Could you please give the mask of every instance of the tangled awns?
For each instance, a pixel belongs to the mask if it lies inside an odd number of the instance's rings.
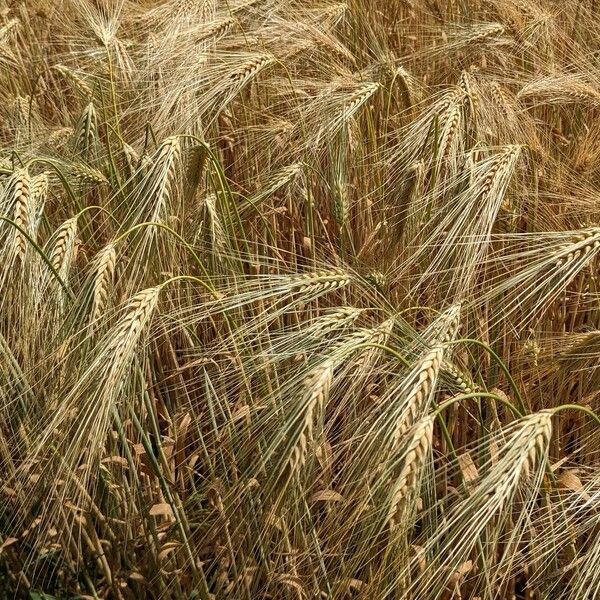
[[[0,598],[39,600],[592,600],[600,598],[600,180],[600,3],[593,0],[122,0],[0,0]]]

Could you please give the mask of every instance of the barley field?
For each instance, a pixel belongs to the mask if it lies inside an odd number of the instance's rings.
[[[600,2],[588,0],[0,0],[0,598],[108,600],[596,600],[600,598],[600,254]]]

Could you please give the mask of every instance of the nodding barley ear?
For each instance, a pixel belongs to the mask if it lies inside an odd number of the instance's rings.
[[[586,105],[593,108],[600,106],[600,92],[592,85],[573,75],[566,75],[562,76],[549,76],[540,78],[529,83],[518,92],[517,98],[524,100],[533,98],[542,103],[551,104],[568,104],[572,103]]]
[[[29,192],[29,183],[24,177],[20,183],[20,188],[17,192],[15,202],[14,222],[21,230],[28,231],[31,218],[30,207],[31,196]],[[24,260],[27,248],[27,244],[24,235],[20,230],[15,231],[15,249],[16,255],[20,260]]]
[[[415,102],[419,100],[421,93],[417,79],[406,69],[402,66],[397,66],[393,71],[393,77],[399,81],[403,87],[406,95],[406,100],[408,107],[412,107]]]
[[[556,251],[555,256],[555,266],[558,268],[565,267],[581,258],[591,258],[589,256],[592,251],[596,252],[600,246],[600,228],[590,228],[575,236],[575,241],[570,244],[565,244]]]
[[[68,277],[69,272],[74,255],[75,245],[77,233],[77,217],[72,217],[61,225],[52,237],[48,245],[48,256],[53,267],[60,277],[64,280]]]
[[[359,381],[368,375],[375,361],[381,356],[382,352],[377,346],[385,346],[393,331],[395,320],[390,318],[372,328],[361,328],[338,340],[328,348],[327,354],[336,366],[346,363],[351,373],[351,380]]]
[[[242,205],[242,214],[247,214],[256,209],[256,206],[298,178],[302,172],[305,165],[301,162],[297,162],[279,169],[270,175],[266,182],[256,194],[250,198],[250,203]]]
[[[510,175],[513,168],[521,153],[521,148],[518,146],[509,146],[496,158],[494,159],[489,168],[478,183],[476,188],[484,201],[492,192],[496,190],[496,186],[506,185],[506,177]]]
[[[426,344],[443,344],[454,340],[460,328],[460,317],[462,306],[461,301],[451,305],[440,314],[427,328],[422,335],[422,337]]]
[[[468,100],[471,114],[473,117],[477,117],[477,111],[479,100],[477,90],[476,80],[471,72],[463,70],[459,80],[459,87],[464,90]]]
[[[386,275],[382,272],[378,270],[373,270],[366,275],[365,279],[381,290],[385,289],[387,284],[387,280]]]
[[[304,381],[303,386],[305,393],[304,405],[301,415],[295,441],[289,459],[289,479],[300,469],[305,462],[308,444],[312,437],[314,415],[315,411],[322,409],[333,379],[334,365],[332,361],[328,360],[322,365],[317,366],[308,374]]]
[[[499,23],[486,23],[488,24],[477,25],[473,26],[460,41],[465,45],[475,44],[479,44],[489,40],[493,40],[503,35],[505,31],[505,27]]]
[[[45,204],[48,192],[49,182],[48,173],[42,173],[32,178],[31,183],[30,191],[31,207],[29,225],[29,233],[33,239],[36,239],[38,230],[44,211]]]
[[[507,90],[502,87],[496,80],[489,82],[489,87],[492,99],[498,106],[501,110],[504,117],[510,117],[514,111],[514,104],[509,97]]]
[[[458,302],[448,308],[441,316],[441,320],[440,341],[445,342],[453,341],[456,337],[460,329],[461,321],[462,302]]]
[[[179,17],[192,22],[198,19],[198,20],[207,22],[213,19],[214,17],[216,7],[215,0],[178,0],[175,3],[175,9]]]
[[[372,97],[380,88],[380,84],[376,82],[371,82],[363,84],[349,96],[344,101],[343,117],[345,121],[356,112],[356,110]]]
[[[128,164],[131,171],[135,171],[138,166],[140,161],[140,157],[139,153],[135,151],[133,147],[126,143],[123,143],[123,151],[125,155]]]
[[[72,163],[70,166],[70,172],[75,181],[84,186],[92,186],[104,184],[108,181],[102,172],[95,168],[83,163]]]
[[[26,238],[20,230],[29,231],[31,216],[31,179],[26,169],[18,169],[11,176],[7,182],[4,192],[0,197],[0,213],[13,221],[19,229],[13,228],[9,231],[5,222],[0,227],[0,241],[4,236],[2,229],[7,232],[11,240],[9,247],[4,250],[9,253],[5,258],[7,264],[11,264],[14,258],[24,260],[27,247]]]
[[[29,97],[17,96],[14,101],[12,114],[14,121],[16,127],[22,130],[22,133],[26,133],[26,129],[30,124],[33,99]]]
[[[331,111],[331,117],[329,117],[327,122],[323,123],[323,118],[320,119],[321,125],[314,140],[313,144],[317,146],[330,139],[342,129],[369,101],[381,88],[381,84],[374,82],[368,82],[356,85],[349,93],[344,89],[334,90],[324,97],[333,96],[331,101],[332,107],[330,110],[325,110],[320,103],[316,105],[320,112],[324,112],[326,116]]]
[[[56,64],[51,68],[56,71],[72,84],[82,97],[87,100],[91,100],[93,93],[91,88],[82,76],[78,75],[75,71],[64,65]]]
[[[181,154],[181,142],[179,136],[173,136],[164,140],[152,157],[148,159],[148,167],[141,183],[141,199],[147,206],[142,205],[140,209],[145,210],[146,214],[139,215],[145,220],[153,222],[164,222],[170,211],[171,202],[174,194],[175,178]],[[137,191],[133,196],[134,201],[138,196]]]
[[[114,274],[117,254],[114,244],[109,244],[99,252],[95,261],[95,271],[93,291],[93,298],[91,314],[92,323],[100,317],[106,306],[107,301]]]
[[[205,173],[207,158],[207,153],[206,149],[203,145],[197,144],[186,151],[186,163],[184,179],[185,196],[187,202],[191,202],[198,192],[202,187],[203,177]]]
[[[84,109],[76,125],[73,136],[74,137],[73,144],[74,151],[86,160],[91,155],[96,145],[97,133],[97,117],[94,105],[91,101]]]
[[[460,392],[466,394],[483,391],[482,389],[477,383],[472,380],[471,376],[462,371],[448,360],[444,360],[442,368],[444,373],[448,375],[452,381],[452,384],[457,387]]]
[[[339,25],[350,10],[347,2],[337,2],[331,6],[327,6],[315,14],[315,18],[325,21],[333,27]]]
[[[421,359],[406,380],[410,385],[406,394],[406,399],[404,403],[406,407],[397,418],[394,437],[393,445],[397,446],[405,435],[408,428],[412,426],[423,414],[427,410],[437,382],[438,376],[444,355],[444,350],[441,345],[433,348]]]
[[[109,341],[109,345],[115,354],[116,363],[120,364],[122,360],[128,359],[153,315],[158,303],[161,286],[155,286],[141,291],[131,298],[125,310],[125,314],[110,333]]]
[[[229,33],[237,24],[238,22],[234,17],[230,16],[218,20],[211,23],[200,31],[196,40],[197,42],[212,43]]]
[[[202,226],[198,228],[196,241],[200,238],[203,233],[208,233],[208,240],[210,247],[216,250],[213,254],[212,258],[217,261],[222,261],[222,257],[226,252],[226,242],[227,238],[217,207],[217,194],[209,194],[204,197],[202,204],[203,211],[208,218],[203,221]]]
[[[439,142],[440,154],[440,159],[446,159],[453,151],[453,147],[462,118],[461,106],[456,105],[450,108],[443,121],[443,126]]]
[[[466,91],[461,87],[455,85],[444,93],[436,104],[432,108],[432,115],[438,122],[438,128],[440,123],[444,123],[448,118],[448,117],[457,107],[461,107],[466,97]]]
[[[423,467],[432,446],[434,417],[429,415],[414,424],[410,430],[406,432],[405,439],[402,447],[399,451],[400,459],[398,463],[397,472],[394,476],[390,505],[387,511],[386,523],[389,523],[391,529],[396,529],[406,523],[405,510],[411,510],[410,501],[414,510],[414,502],[419,493],[419,480],[423,473]]]
[[[63,150],[63,149],[69,142],[71,140],[74,133],[74,129],[70,127],[60,127],[50,132],[43,145],[54,152]]]
[[[342,234],[345,228],[350,212],[350,201],[348,195],[348,185],[338,177],[335,182],[335,189],[333,213],[338,227],[338,231]]]
[[[229,74],[230,81],[238,86],[243,86],[256,76],[262,70],[275,62],[274,57],[269,55],[258,55],[241,65]]]
[[[342,308],[332,310],[315,320],[314,323],[303,331],[303,335],[319,337],[325,337],[329,334],[337,330],[342,329],[354,323],[364,311],[364,309],[352,307],[340,307]]]
[[[339,270],[332,270],[328,271],[324,270],[311,273],[291,276],[289,280],[292,289],[299,293],[312,292],[317,293],[324,292],[347,286],[351,283],[351,278],[346,272]]]

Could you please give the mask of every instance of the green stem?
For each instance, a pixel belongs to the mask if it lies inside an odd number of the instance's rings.
[[[523,397],[508,369],[504,363],[496,353],[486,344],[478,340],[470,338],[464,338],[462,339],[454,340],[445,343],[445,346],[455,345],[461,343],[471,343],[477,345],[489,353],[492,358],[496,361],[506,377],[519,403],[519,411],[524,415],[527,411]]]

